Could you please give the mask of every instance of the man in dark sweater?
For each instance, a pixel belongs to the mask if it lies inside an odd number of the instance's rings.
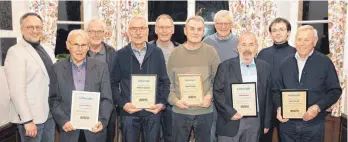
[[[123,137],[123,141],[130,142],[139,142],[139,134],[141,131],[145,142],[157,142],[159,139],[161,111],[165,109],[166,102],[169,92],[169,88],[170,82],[167,73],[164,56],[161,49],[151,44],[145,43],[148,35],[148,24],[145,18],[140,16],[138,16],[131,19],[128,28],[127,32],[131,41],[127,46],[117,51],[113,63],[113,67],[111,73],[111,79],[112,93],[116,99],[116,104],[121,108],[120,112]],[[150,76],[157,75],[155,104],[148,109],[137,108],[131,101],[132,94],[131,89],[132,85],[131,80],[132,76],[145,75]]]
[[[279,125],[281,139],[283,142],[306,141],[324,142],[325,122],[325,117],[326,115],[325,110],[337,101],[342,92],[334,65],[328,57],[314,50],[316,44],[318,39],[316,30],[312,26],[306,25],[299,27],[296,36],[296,48],[297,52],[286,57],[282,62],[279,70],[279,74],[277,78],[273,89],[274,93],[274,99],[277,110],[277,118],[281,123]],[[287,119],[283,119],[281,113],[281,98],[280,89],[308,89],[307,100],[308,111],[304,113],[302,120]]]
[[[168,60],[171,53],[174,49],[176,47],[180,45],[176,42],[171,40],[172,36],[174,33],[174,24],[173,20],[169,15],[165,14],[161,14],[156,20],[155,27],[155,32],[157,36],[157,39],[149,42],[150,43],[155,45],[161,49],[164,55],[166,64],[168,63]],[[172,106],[168,103],[165,108],[165,109],[162,113],[161,123],[163,135],[164,142],[172,142]]]
[[[114,48],[104,42],[103,42],[105,35],[105,24],[100,20],[94,19],[89,22],[87,27],[87,31],[89,38],[89,51],[87,52],[87,56],[94,58],[104,63],[107,63],[109,71],[111,70],[112,64],[112,60],[115,53],[116,52]],[[115,133],[116,119],[117,119],[116,112],[116,108],[114,108],[111,115],[109,120],[109,124],[107,126],[107,137],[106,142],[113,142],[114,140]],[[115,102],[115,99],[113,95],[113,102]]]
[[[296,52],[296,49],[288,44],[288,40],[291,30],[291,25],[288,20],[281,18],[277,18],[273,21],[272,21],[269,27],[269,31],[274,44],[273,46],[266,48],[262,49],[259,53],[257,57],[259,59],[263,60],[267,62],[271,65],[272,70],[271,70],[273,78],[275,78],[275,77],[279,71],[279,68],[282,60],[289,55]],[[279,121],[274,118],[276,117],[272,117],[272,126],[269,131],[269,132],[260,136],[260,142],[272,142],[273,127],[277,127],[279,125]]]

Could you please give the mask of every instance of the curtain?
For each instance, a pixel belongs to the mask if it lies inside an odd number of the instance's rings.
[[[342,88],[345,88],[345,81],[346,79],[343,70],[344,51],[345,37],[345,29],[346,31],[345,23],[347,19],[347,3],[346,1],[334,0],[329,0],[328,3],[328,18],[330,22],[329,25],[329,42],[330,52],[331,56],[330,57],[334,64],[339,78],[340,82]],[[332,115],[335,116],[341,116],[342,105],[339,100],[338,103],[332,107]]]
[[[117,49],[117,22],[119,22],[117,19],[117,7],[118,1],[110,0],[99,0],[97,3],[98,15],[100,19],[100,20],[104,21],[106,28],[106,32],[108,32],[109,36],[106,36],[105,41],[107,43],[116,49]]]
[[[269,0],[259,1],[261,0],[230,0],[229,3],[229,9],[231,12],[233,16],[233,24],[232,33],[239,36],[241,34],[246,31],[252,32],[257,36],[258,42],[258,51],[259,51],[263,48],[271,46],[273,43],[271,39],[268,31],[268,27],[272,20],[276,18],[277,6],[275,1]]]
[[[119,4],[118,11],[119,14],[118,19],[120,19],[118,23],[118,29],[120,37],[118,38],[118,42],[121,43],[117,45],[119,46],[118,49],[119,49],[123,47],[128,44],[129,40],[128,40],[126,32],[127,32],[128,24],[129,20],[133,17],[139,15],[143,15],[147,20],[147,1],[145,0],[119,0]]]
[[[41,42],[52,49],[54,54],[54,50],[56,43],[56,33],[57,29],[58,11],[58,0],[30,0],[29,3],[29,10],[30,12],[34,12],[38,14],[42,17],[43,21],[43,36],[41,40]]]

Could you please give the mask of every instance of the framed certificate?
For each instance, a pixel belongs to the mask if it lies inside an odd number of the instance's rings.
[[[202,75],[198,74],[178,74],[178,83],[179,87],[180,99],[187,103],[190,106],[199,106],[203,100],[204,93],[203,92],[203,79]]]
[[[256,83],[254,82],[248,82],[246,83],[233,83],[231,84],[232,98],[233,108],[235,109],[244,116],[248,116],[253,117],[257,116],[257,108]]]
[[[304,90],[292,89],[281,89],[281,113],[283,118],[294,119],[302,119],[304,114],[307,110],[308,99],[307,98],[308,90],[302,89]]]
[[[100,93],[98,92],[93,92],[77,91],[73,91],[72,93],[72,97],[71,114],[70,121],[72,125],[75,129],[85,129],[89,130],[93,128],[97,123],[98,122],[100,98]]]
[[[144,108],[149,108],[154,105],[155,105],[156,101],[157,81],[157,75],[152,75],[148,74],[144,75],[139,75],[135,74],[131,76],[131,103],[137,107],[135,108],[146,109]]]

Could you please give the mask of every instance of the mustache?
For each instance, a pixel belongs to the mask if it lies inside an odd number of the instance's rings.
[[[253,53],[249,50],[245,50],[243,53],[243,55],[247,54],[251,54]]]

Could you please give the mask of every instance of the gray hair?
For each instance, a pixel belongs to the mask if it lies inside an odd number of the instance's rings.
[[[297,29],[297,32],[296,37],[298,33],[302,31],[308,31],[309,30],[313,31],[313,36],[316,38],[318,38],[317,30],[312,26],[310,25],[304,25],[302,26]]]
[[[25,14],[20,18],[20,25],[22,25],[25,18],[29,17],[30,16],[34,16],[40,19],[41,22],[43,22],[43,20],[40,15],[36,14],[38,13],[31,12],[29,12]]]
[[[205,23],[204,19],[200,16],[194,15],[195,16],[190,16],[186,21],[185,25],[187,25],[188,22],[192,20],[197,21],[199,21],[203,23],[204,24]]]
[[[128,25],[131,25],[129,24],[135,20],[144,20],[146,23],[147,28],[148,27],[148,23],[147,19],[143,16],[142,15],[139,15],[132,17],[129,21]]]
[[[102,20],[98,19],[93,19],[89,21],[87,25],[86,30],[88,30],[89,25],[93,23],[98,23],[102,25],[104,31],[105,29],[106,31],[106,27],[105,24]]]
[[[230,11],[226,10],[221,10],[217,12],[214,17],[214,22],[216,22],[218,18],[222,17],[227,18],[229,18],[231,21],[232,23],[232,19],[233,17]]]
[[[172,18],[170,18],[172,17],[167,14],[162,14],[158,16],[156,20],[156,24],[160,19],[169,19],[172,23],[173,25],[174,23],[174,22]]]
[[[71,41],[72,38],[78,35],[82,36],[87,40],[88,40],[88,36],[86,32],[84,30],[80,29],[75,29],[77,30],[73,30],[69,32],[67,39],[67,41]]]

